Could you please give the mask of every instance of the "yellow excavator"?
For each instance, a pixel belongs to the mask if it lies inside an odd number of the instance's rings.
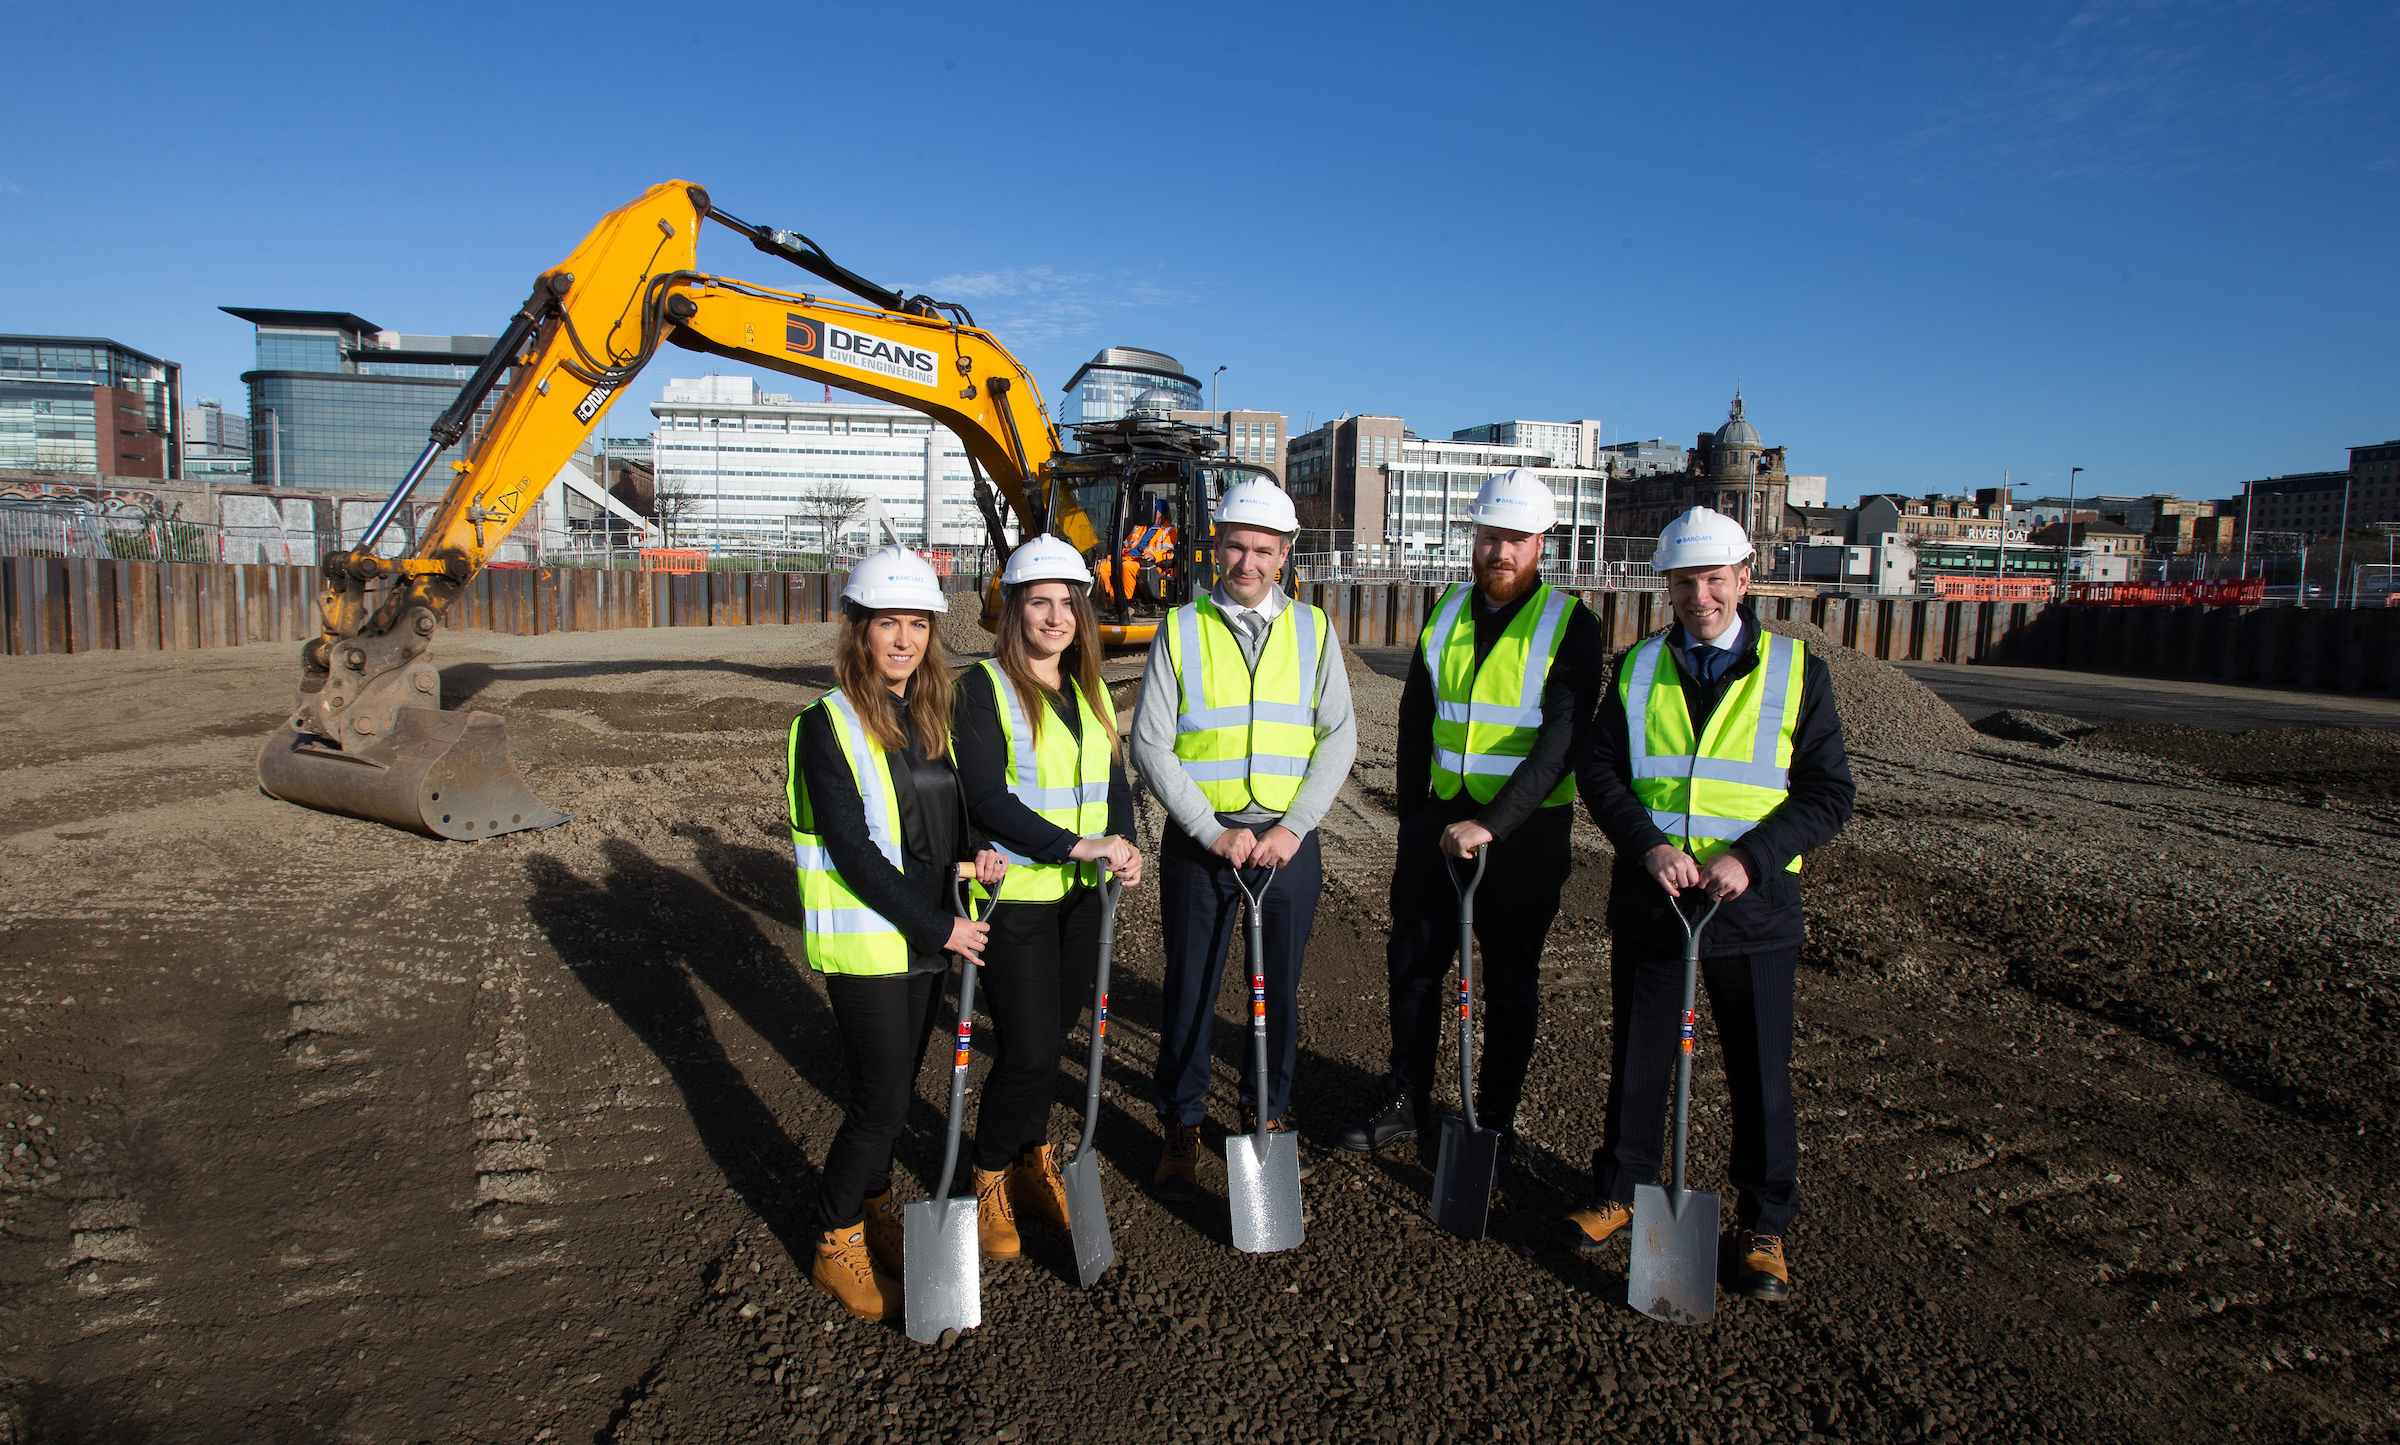
[[[565,821],[526,788],[509,756],[503,721],[490,712],[441,710],[439,676],[429,656],[438,621],[663,344],[734,359],[888,401],[927,415],[960,437],[976,479],[976,498],[996,555],[1009,551],[997,499],[1006,499],[1021,537],[1053,533],[1096,560],[1112,555],[1127,518],[1167,511],[1186,538],[1202,534],[1215,495],[1254,468],[1216,456],[1204,432],[1161,417],[1135,417],[1086,434],[1084,454],[1065,453],[1032,375],[960,305],[883,289],[838,264],[798,232],[752,225],[715,208],[703,187],[670,180],[606,217],[563,262],[545,271],[484,362],[434,426],[427,446],[353,545],[322,560],[322,634],[302,647],[302,675],[290,715],[261,749],[257,779],[269,796],[450,839],[473,839]],[[696,270],[701,223],[712,221],[868,304],[770,288]],[[494,391],[502,394],[409,555],[380,557],[377,546],[443,450],[457,445]],[[1104,643],[1146,646],[1161,611],[1213,580],[1188,566],[1165,597],[1138,609],[1119,599],[1105,605]],[[997,610],[996,569],[984,606],[987,627]]]

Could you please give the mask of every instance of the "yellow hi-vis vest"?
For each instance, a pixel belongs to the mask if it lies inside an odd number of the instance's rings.
[[[1786,798],[1804,674],[1805,643],[1762,629],[1753,646],[1759,664],[1733,683],[1712,713],[1702,736],[1695,742],[1679,669],[1669,658],[1664,634],[1640,643],[1622,671],[1619,689],[1627,721],[1632,792],[1672,843],[1704,864],[1724,852]],[[1794,857],[1787,871],[1800,871],[1800,860]]]
[[[1107,727],[1072,679],[1065,680],[1079,712],[1080,740],[1054,717],[1047,719],[1038,740],[1011,680],[996,659],[978,664],[988,675],[1006,731],[1005,783],[1010,794],[1040,817],[1085,839],[1106,835],[1111,756]],[[1064,897],[1071,881],[1098,884],[1098,864],[1037,863],[994,842],[1009,864],[996,901],[1049,901]]]
[[[1541,699],[1569,611],[1578,604],[1572,595],[1541,584],[1525,601],[1479,667],[1476,662],[1471,584],[1453,584],[1437,605],[1421,639],[1421,652],[1437,693],[1431,774],[1432,790],[1444,800],[1456,797],[1462,786],[1477,802],[1490,803],[1530,751],[1541,723]],[[1545,807],[1569,803],[1576,793],[1571,767],[1541,803]]]
[[[908,945],[901,931],[881,914],[866,906],[843,881],[817,830],[802,768],[801,739],[806,710],[792,722],[787,743],[787,795],[803,916],[805,953],[810,964],[818,973],[872,975],[902,974],[908,970]],[[894,868],[904,870],[899,813],[888,755],[865,730],[846,696],[837,689],[810,706],[824,710],[859,788],[869,837]]]
[[[1163,631],[1179,689],[1175,755],[1216,812],[1229,814],[1255,807],[1279,813],[1289,809],[1316,748],[1316,690],[1329,630],[1325,614],[1315,606],[1291,598],[1270,625],[1253,672],[1228,619],[1209,596],[1173,610]]]

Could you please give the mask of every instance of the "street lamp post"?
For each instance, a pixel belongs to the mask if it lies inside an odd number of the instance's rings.
[[[1214,369],[1211,380],[1211,411],[1219,411],[1218,379],[1228,367],[1223,364]]]
[[[2076,478],[2083,468],[2074,466],[2070,471],[2070,487],[2067,507],[2063,521],[2065,546],[2062,550],[2060,566],[2061,601],[2065,600],[2065,591],[2068,581],[2073,541],[2073,520]]]
[[[2346,544],[2352,492],[2355,475],[2354,470],[2345,480],[2344,499],[2341,517],[2341,529],[2337,544],[2337,560],[2334,572],[2334,606],[2341,607],[2340,578],[2346,559]],[[2357,606],[2357,590],[2354,582],[2351,606]]]

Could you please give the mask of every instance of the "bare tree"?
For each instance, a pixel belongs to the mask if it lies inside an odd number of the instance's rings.
[[[852,490],[839,483],[820,483],[804,492],[800,500],[800,515],[817,525],[824,550],[829,555],[833,552],[840,532],[847,524],[865,512],[871,499],[866,494]]]
[[[687,481],[680,475],[660,473],[654,481],[652,515],[660,526],[664,544],[672,547],[678,523],[696,514],[703,499],[692,491]]]

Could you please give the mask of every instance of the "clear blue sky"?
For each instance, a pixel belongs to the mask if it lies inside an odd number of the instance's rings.
[[[964,300],[1055,389],[1101,345],[1149,345],[1224,377],[1223,402],[1320,419],[1345,410],[1398,413],[1425,436],[1493,419],[1601,417],[1612,441],[1714,428],[1738,379],[1762,434],[1834,491],[1964,489],[2014,476],[2022,494],[2054,490],[2078,464],[2085,490],[2227,496],[2244,478],[2345,465],[2343,446],[2399,436],[2400,9],[2273,0],[2253,4],[1781,5],[793,5],[27,6],[12,12],[11,118],[0,161],[1,330],[105,335],[185,363],[189,395],[241,399],[251,333],[219,304],[348,309],[403,332],[497,332],[530,283],[607,210],[669,176],[699,181],[731,213],[804,231],[870,278]],[[776,285],[801,277],[718,231],[702,266]],[[658,383],[697,360],[669,352],[611,418],[611,433],[643,432]]]

